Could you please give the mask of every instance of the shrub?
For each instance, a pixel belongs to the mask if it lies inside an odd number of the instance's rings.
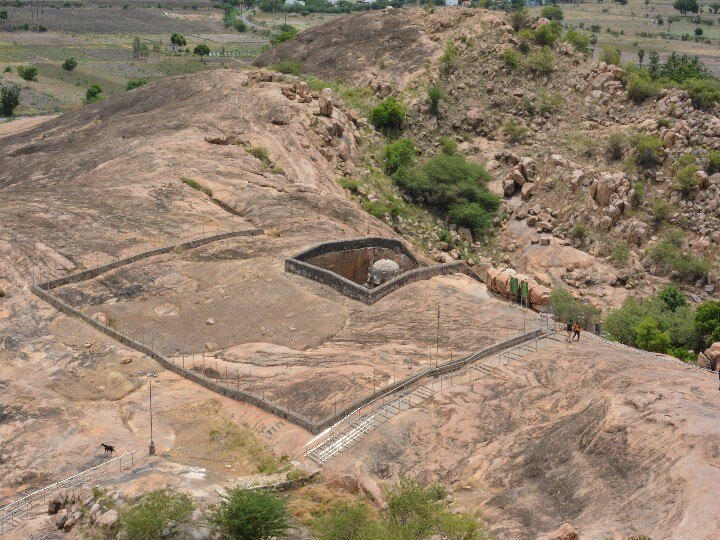
[[[284,500],[273,493],[258,491],[251,491],[239,488],[234,488],[226,495],[221,496],[221,500],[218,504],[211,507],[208,513],[208,518],[215,533],[219,534],[222,538],[240,540],[259,540],[283,536],[290,527],[290,517]]]
[[[645,186],[642,181],[638,181],[633,184],[633,188],[631,192],[630,205],[635,209],[639,208],[642,205],[645,193]]]
[[[339,185],[344,188],[347,189],[353,193],[358,193],[361,184],[358,180],[343,178],[338,180]]]
[[[249,154],[263,162],[267,166],[269,166],[271,162],[268,150],[262,147],[254,146],[246,149]]]
[[[360,501],[353,504],[341,503],[332,508],[330,512],[314,520],[312,526],[315,537],[319,540],[363,540],[371,537],[373,525],[368,506]]]
[[[559,23],[553,22],[542,25],[533,32],[533,39],[536,44],[545,47],[549,47],[553,46],[560,36],[562,32],[562,28]]]
[[[429,104],[429,110],[430,114],[437,116],[439,112],[439,104],[440,100],[444,98],[444,93],[441,88],[437,85],[430,85],[427,92]]]
[[[196,46],[193,51],[193,55],[200,56],[201,60],[206,56],[210,55],[210,50],[209,46],[203,43],[201,43]]]
[[[658,297],[670,311],[674,312],[679,308],[687,305],[687,301],[685,296],[676,284],[671,284],[662,289],[658,294]]]
[[[660,127],[669,128],[672,126],[672,122],[667,118],[664,118],[664,117],[657,120],[657,126]]]
[[[494,216],[486,209],[478,203],[469,202],[465,202],[451,205],[448,210],[448,216],[453,223],[467,228],[475,232],[480,232],[488,230],[492,227],[492,221]]]
[[[569,232],[569,236],[573,239],[584,240],[586,233],[586,228],[584,224],[576,223]]]
[[[644,350],[665,354],[671,346],[669,331],[660,331],[657,321],[649,317],[644,319],[634,328],[635,334],[635,340],[638,347]]]
[[[621,56],[621,52],[616,46],[609,44],[603,45],[602,51],[600,56],[600,60],[608,64],[620,65]]]
[[[541,16],[549,20],[556,20],[558,21],[563,20],[564,17],[562,9],[556,5],[549,5],[544,7],[541,11]]]
[[[685,82],[684,87],[696,108],[707,109],[714,107],[720,100],[720,83],[715,79],[689,79]]]
[[[578,31],[573,28],[569,28],[566,32],[565,36],[565,40],[573,46],[576,51],[581,52],[586,54],[590,52],[590,37]]]
[[[26,67],[22,65],[17,67],[17,72],[20,77],[25,80],[29,82],[37,81],[38,73],[38,69],[35,67]]]
[[[440,59],[441,66],[446,73],[451,70],[459,54],[458,50],[453,41],[447,40],[444,52]]]
[[[406,114],[405,108],[393,97],[388,97],[370,111],[370,121],[377,129],[391,134],[400,131]]]
[[[518,49],[521,53],[526,54],[530,49],[531,43],[533,40],[533,32],[528,29],[524,29],[519,31],[517,35],[518,43]]]
[[[625,149],[625,137],[622,133],[614,132],[609,135],[607,141],[607,153],[610,158],[615,161],[619,160],[623,157]]]
[[[10,84],[8,85],[3,85],[0,91],[0,110],[3,116],[8,117],[12,116],[14,110],[20,105],[20,88],[16,85]]]
[[[695,186],[699,185],[699,180],[697,175],[698,167],[692,164],[684,166],[677,171],[674,177],[674,185],[683,195],[687,195]]]
[[[92,103],[103,99],[104,97],[102,94],[102,87],[98,84],[93,84],[86,92],[86,103]]]
[[[154,540],[161,537],[162,532],[172,521],[179,525],[188,520],[194,508],[194,504],[188,495],[171,489],[165,490],[161,489],[149,492],[136,503],[120,511],[118,523],[119,533],[122,537],[140,540]]]
[[[238,19],[233,21],[232,26],[236,31],[240,33],[244,33],[247,29],[247,27],[244,21],[240,19]]]
[[[504,65],[509,69],[513,70],[517,69],[520,65],[520,57],[519,53],[515,50],[511,48],[506,48],[501,54],[501,59]]]
[[[170,39],[171,44],[181,47],[187,46],[187,42],[183,35],[178,33],[172,33]]]
[[[558,112],[563,108],[564,100],[560,94],[550,94],[544,91],[540,91],[540,97],[538,107],[538,111],[543,114],[549,114]]]
[[[126,91],[129,91],[147,84],[147,81],[143,78],[133,78],[128,80],[125,87]]]
[[[689,254],[685,255],[680,248],[680,243],[677,237],[669,236],[654,245],[649,251],[649,257],[659,268],[662,272],[666,273],[673,272],[682,281],[693,283],[698,280],[707,278],[712,265],[707,261]]]
[[[707,162],[705,166],[705,171],[710,175],[720,172],[720,151],[710,151],[707,155]]]
[[[77,66],[77,61],[73,58],[69,58],[64,61],[62,65],[62,69],[68,72],[72,72]]]
[[[454,139],[447,137],[442,136],[439,141],[440,143],[442,153],[448,155],[453,155],[457,153],[458,144]]]
[[[709,346],[715,342],[720,341],[720,301],[712,300],[699,304],[696,311],[694,324],[701,346]]]
[[[273,46],[277,45],[286,41],[293,39],[299,32],[296,28],[288,25],[286,29],[278,34],[272,37],[270,41]]]
[[[673,52],[660,67],[659,72],[659,76],[682,84],[690,79],[705,79],[709,77],[709,72],[704,63],[700,61],[698,57],[691,57],[686,54],[679,55]]]
[[[504,123],[502,127],[503,132],[509,140],[510,142],[515,143],[519,142],[526,136],[530,129],[519,123],[513,118],[511,118]]]
[[[269,67],[275,71],[286,74],[299,76],[302,72],[302,65],[300,62],[293,60],[282,60]]]
[[[638,73],[632,73],[629,77],[626,87],[628,98],[637,104],[641,104],[648,99],[656,96],[658,92],[657,85],[651,80],[649,76],[645,76]]]
[[[593,322],[599,320],[599,311],[592,305],[576,300],[569,291],[560,287],[556,287],[551,293],[551,302],[553,306],[556,317],[562,321],[582,321],[586,326]]]
[[[518,9],[512,11],[510,15],[510,24],[515,32],[519,32],[520,30],[528,28],[530,26],[531,20],[526,9]]]
[[[664,146],[662,140],[655,136],[645,135],[640,135],[634,138],[634,161],[636,165],[642,168],[650,168],[659,165],[663,159],[663,150]]]
[[[400,169],[411,165],[416,151],[413,141],[407,138],[402,138],[387,145],[384,152],[385,162],[385,169],[386,173],[391,174],[395,173]]]
[[[545,75],[549,75],[554,70],[554,57],[551,51],[548,47],[544,47],[544,48],[529,55],[526,61],[526,66],[529,71],[536,74]]]
[[[668,201],[662,199],[658,199],[653,203],[652,214],[653,218],[658,222],[661,222],[667,219],[671,212],[672,208]]]

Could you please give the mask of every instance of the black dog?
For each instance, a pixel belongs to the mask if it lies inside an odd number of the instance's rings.
[[[101,445],[104,449],[105,453],[109,453],[111,454],[115,452],[114,446],[109,445],[102,443],[101,444]]]

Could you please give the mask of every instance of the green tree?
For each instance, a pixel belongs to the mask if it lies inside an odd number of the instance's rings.
[[[20,88],[16,85],[10,84],[8,85],[3,85],[0,89],[0,109],[4,117],[11,117],[14,111],[20,104]]]
[[[119,534],[124,538],[131,538],[135,540],[154,540],[162,537],[162,532],[170,523],[181,524],[188,520],[194,508],[192,500],[188,495],[178,491],[161,489],[147,493],[136,503],[121,509],[118,522]]]
[[[688,13],[698,13],[699,9],[699,5],[697,0],[676,0],[673,4],[673,8],[678,11],[683,15],[685,15]]]
[[[541,16],[549,20],[555,20],[559,21],[564,19],[564,15],[562,9],[557,5],[552,4],[542,8],[541,12]]]
[[[203,57],[208,56],[210,53],[210,49],[205,43],[197,45],[194,49],[193,52],[194,55],[200,56],[201,60],[203,60]]]
[[[586,35],[573,28],[568,28],[565,35],[565,41],[566,41],[573,45],[575,50],[584,53],[590,53],[590,38]]]
[[[412,140],[407,138],[402,138],[387,145],[384,152],[385,162],[385,170],[388,174],[392,174],[403,168],[411,165],[415,155],[416,149]]]
[[[709,8],[714,14],[718,14],[720,11],[720,3],[716,3],[718,2],[710,4]]]
[[[103,99],[102,91],[103,91],[102,87],[98,84],[93,84],[86,92],[86,103],[92,103]]]
[[[555,287],[551,293],[551,301],[556,317],[560,320],[565,322],[570,321],[580,321],[582,324],[589,325],[599,320],[599,311],[592,305],[577,300],[568,290],[561,287]]]
[[[179,47],[183,47],[187,45],[187,43],[186,39],[182,34],[178,33],[173,33],[170,38],[170,43]]]
[[[38,75],[38,69],[35,67],[26,67],[21,65],[17,67],[17,72],[20,77],[29,82],[36,82]]]
[[[616,46],[609,44],[603,46],[601,55],[600,59],[607,64],[619,65],[621,58],[621,52]]]
[[[684,294],[677,285],[671,284],[662,289],[658,295],[658,297],[670,311],[674,312],[679,308],[687,305],[687,301]]]
[[[313,523],[313,531],[318,540],[367,540],[373,529],[373,524],[370,518],[369,508],[366,504],[359,502],[348,504],[341,503],[332,508],[329,513],[316,519]]]
[[[644,350],[659,353],[667,353],[671,346],[669,331],[660,331],[657,321],[649,317],[642,320],[635,328],[635,339],[638,347]]]
[[[715,106],[720,100],[720,82],[715,79],[693,79],[686,80],[683,86],[688,93],[694,106],[699,109],[709,109]]]
[[[649,66],[648,70],[650,74],[653,79],[657,78],[660,74],[660,58],[659,53],[655,50],[651,50],[649,56]]]
[[[641,65],[642,67],[643,63],[645,54],[645,52],[643,49],[639,49],[637,54],[640,67]]]
[[[210,508],[208,515],[209,520],[215,532],[225,539],[234,540],[262,540],[274,537],[282,537],[290,527],[290,517],[285,501],[275,494],[261,491],[252,491],[234,487],[227,495],[221,496],[221,501],[216,505]]]
[[[77,61],[73,58],[69,58],[64,61],[62,65],[62,69],[68,72],[72,72],[77,66]]]
[[[370,121],[376,128],[389,134],[397,133],[402,129],[402,125],[406,115],[405,108],[392,96],[387,98],[371,110],[370,115]]]
[[[702,303],[697,307],[695,317],[695,327],[697,334],[702,346],[709,346],[716,342],[720,341],[720,301],[714,300]]]

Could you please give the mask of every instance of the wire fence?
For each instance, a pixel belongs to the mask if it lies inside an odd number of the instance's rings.
[[[7,505],[0,508],[0,534],[8,532],[31,515],[31,511],[40,503],[46,503],[60,491],[69,489],[111,477],[133,469],[140,462],[136,457],[133,450],[70,477],[33,492]]]

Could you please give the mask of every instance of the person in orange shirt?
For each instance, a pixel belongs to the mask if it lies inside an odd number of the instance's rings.
[[[572,340],[575,341],[580,341],[580,334],[581,328],[577,321],[575,321],[572,328],[573,328],[573,336]]]

